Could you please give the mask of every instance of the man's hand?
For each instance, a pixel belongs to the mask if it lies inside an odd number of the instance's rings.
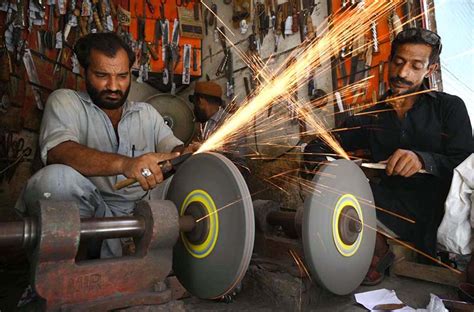
[[[179,151],[174,153],[148,153],[136,158],[128,158],[123,162],[122,167],[122,173],[128,178],[132,178],[137,180],[140,184],[142,188],[146,191],[155,187],[155,186],[163,181],[163,174],[158,163],[175,158],[180,155]],[[148,177],[144,177],[142,174],[142,169],[149,169],[152,174]]]
[[[420,159],[417,154],[409,150],[398,149],[383,163],[387,163],[386,170],[386,174],[390,176],[397,175],[405,177],[410,177],[422,169],[423,165]]]
[[[178,152],[182,154],[193,153],[197,151],[201,146],[201,143],[199,142],[193,142],[188,145],[189,146],[184,147],[184,145],[182,145],[178,146],[173,149],[173,152]]]
[[[193,153],[197,151],[201,146],[202,144],[199,142],[192,142],[184,149],[183,154],[188,153]]]

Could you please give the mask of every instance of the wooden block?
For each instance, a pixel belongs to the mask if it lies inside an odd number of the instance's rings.
[[[457,287],[462,282],[466,281],[466,276],[464,272],[462,273],[443,267],[418,263],[416,262],[417,254],[415,251],[393,240],[387,240],[391,250],[395,255],[395,261],[391,268],[391,273],[401,276],[413,278],[445,285],[453,286]],[[412,244],[406,244],[412,246]]]
[[[445,285],[457,287],[460,283],[466,281],[466,276],[464,272],[460,273],[443,267],[439,267],[430,265],[422,264],[410,261],[403,260],[395,263],[392,267],[391,271],[397,275],[413,278]]]

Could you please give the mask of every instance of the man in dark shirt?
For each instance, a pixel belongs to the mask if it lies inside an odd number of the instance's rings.
[[[458,97],[441,92],[428,91],[422,82],[437,68],[441,49],[440,36],[430,31],[417,28],[411,28],[399,33],[392,44],[389,62],[389,81],[390,89],[384,96],[383,101],[360,114],[353,116],[346,120],[342,127],[350,130],[338,132],[337,136],[343,148],[348,151],[363,149],[369,149],[372,161],[386,163],[386,170],[381,175],[379,183],[371,182],[376,206],[414,220],[414,224],[377,209],[377,218],[398,235],[401,239],[413,242],[418,249],[432,256],[436,255],[436,232],[444,212],[443,205],[450,185],[453,169],[473,152],[472,128],[464,102]],[[320,160],[314,153],[329,152],[328,148],[318,140],[314,140],[305,148],[305,159],[309,164]],[[374,256],[380,258],[387,254],[388,248],[382,235],[378,234]],[[418,173],[422,168],[428,173]]]

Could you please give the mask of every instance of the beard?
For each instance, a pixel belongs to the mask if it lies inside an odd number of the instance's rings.
[[[110,110],[120,108],[124,104],[127,99],[131,87],[130,83],[125,93],[119,90],[114,91],[104,90],[97,90],[86,78],[86,89],[93,103],[99,107],[103,109],[108,109]],[[107,100],[107,96],[114,94],[120,96],[115,100]]]
[[[205,112],[201,109],[199,107],[197,104],[195,104],[194,109],[194,114],[197,122],[198,121],[200,123],[204,123],[208,121],[209,118],[207,116]]]

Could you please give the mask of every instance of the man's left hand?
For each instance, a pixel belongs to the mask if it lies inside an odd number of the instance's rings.
[[[424,166],[417,154],[412,151],[408,150],[401,149],[397,149],[385,162],[387,163],[386,170],[386,174],[390,176],[398,175],[404,177],[410,177],[419,171]]]
[[[199,142],[192,142],[184,149],[183,153],[193,153],[197,151],[201,146],[201,143]]]
[[[184,145],[182,145],[178,146],[173,149],[173,152],[178,152],[181,154],[193,153],[197,151],[200,148],[201,144],[202,143],[197,142],[193,142],[188,145],[189,146],[184,147]]]

